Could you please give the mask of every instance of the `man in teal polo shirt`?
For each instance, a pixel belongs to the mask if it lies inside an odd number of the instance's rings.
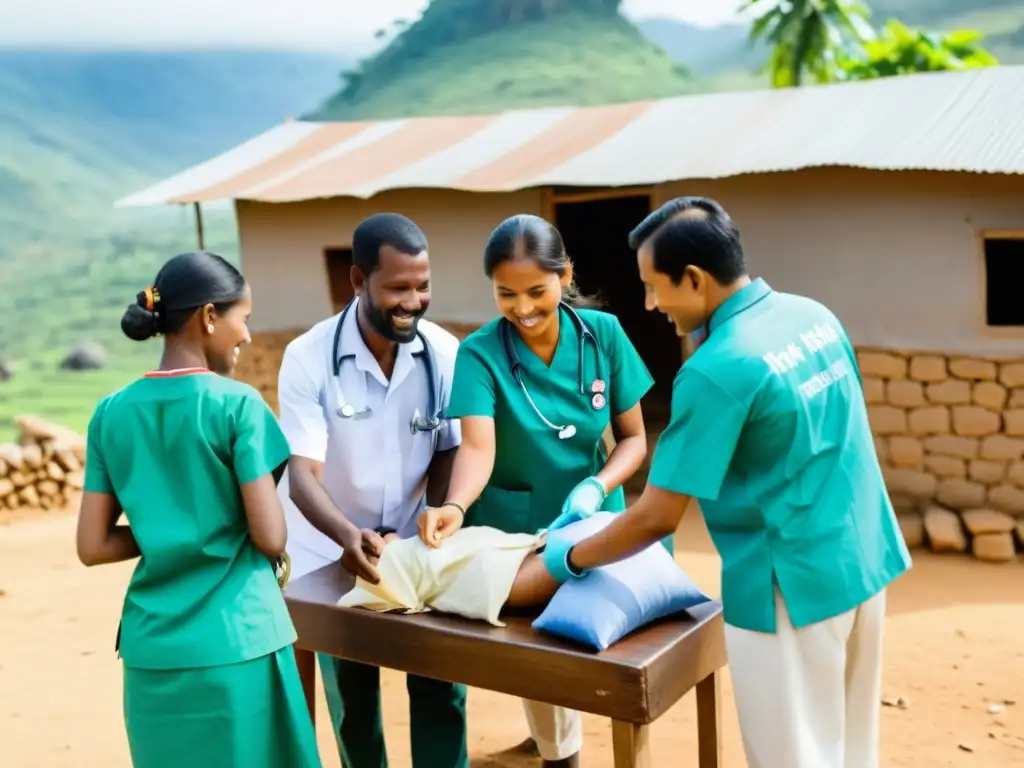
[[[873,768],[878,765],[878,728],[886,586],[911,566],[887,493],[870,431],[854,350],[837,317],[821,304],[803,297],[775,292],[762,280],[748,277],[739,235],[726,212],[711,199],[683,198],[666,203],[630,233],[646,292],[646,307],[669,315],[681,336],[701,330],[707,337],[679,371],[673,386],[671,418],[657,445],[646,487],[640,499],[603,531],[572,546],[556,532],[549,535],[544,562],[557,581],[583,575],[590,569],[626,558],[675,530],[691,498],[699,499],[709,531],[722,560],[722,587],[726,640],[744,746],[750,768]]]

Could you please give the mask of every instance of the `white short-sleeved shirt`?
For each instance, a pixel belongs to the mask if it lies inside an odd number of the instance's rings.
[[[404,538],[416,534],[418,516],[424,507],[427,471],[435,452],[455,448],[462,442],[459,421],[443,419],[440,430],[412,433],[411,421],[415,412],[427,417],[431,384],[424,358],[423,342],[419,339],[400,345],[390,382],[385,377],[358,330],[356,300],[345,318],[337,354],[343,360],[338,377],[333,374],[334,340],[341,314],[321,322],[287,345],[279,375],[278,392],[281,426],[289,442],[292,454],[323,462],[323,485],[341,512],[358,528],[392,527]],[[287,472],[278,489],[285,505],[293,579],[341,556],[340,548],[311,525],[288,498]],[[428,341],[439,386],[439,408],[448,407],[459,340],[436,324],[421,319],[417,327]],[[371,414],[365,418],[341,418],[340,409],[347,404],[360,412],[369,407]]]

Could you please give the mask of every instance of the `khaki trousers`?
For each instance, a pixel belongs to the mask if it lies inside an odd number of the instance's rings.
[[[851,611],[800,629],[793,628],[781,595],[776,591],[777,634],[759,633],[725,625],[725,638],[742,738],[749,768],[878,768],[879,719],[883,635],[886,599],[884,590]]]
[[[582,717],[579,712],[565,708],[528,700],[523,700],[527,720],[532,737],[536,743],[542,759],[548,761],[563,760],[576,754],[582,749],[583,743]]]

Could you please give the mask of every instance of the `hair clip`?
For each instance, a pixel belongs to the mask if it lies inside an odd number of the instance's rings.
[[[155,286],[150,286],[144,289],[144,294],[146,302],[145,307],[146,311],[154,311],[156,304],[158,304],[160,300],[160,295]]]

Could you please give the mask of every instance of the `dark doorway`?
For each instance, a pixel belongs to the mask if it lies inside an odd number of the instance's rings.
[[[599,294],[605,303],[604,309],[616,315],[655,379],[654,388],[644,403],[645,412],[652,416],[667,412],[674,378],[682,362],[682,348],[673,326],[659,313],[645,311],[644,290],[638,275],[635,252],[628,246],[628,234],[650,211],[650,198],[644,194],[625,197],[579,202],[556,203],[555,222],[564,239],[566,250],[574,264],[577,284],[584,294]]]
[[[352,252],[351,248],[326,248],[324,252],[325,262],[331,299],[334,313],[340,312],[353,298],[354,292],[351,282]]]

